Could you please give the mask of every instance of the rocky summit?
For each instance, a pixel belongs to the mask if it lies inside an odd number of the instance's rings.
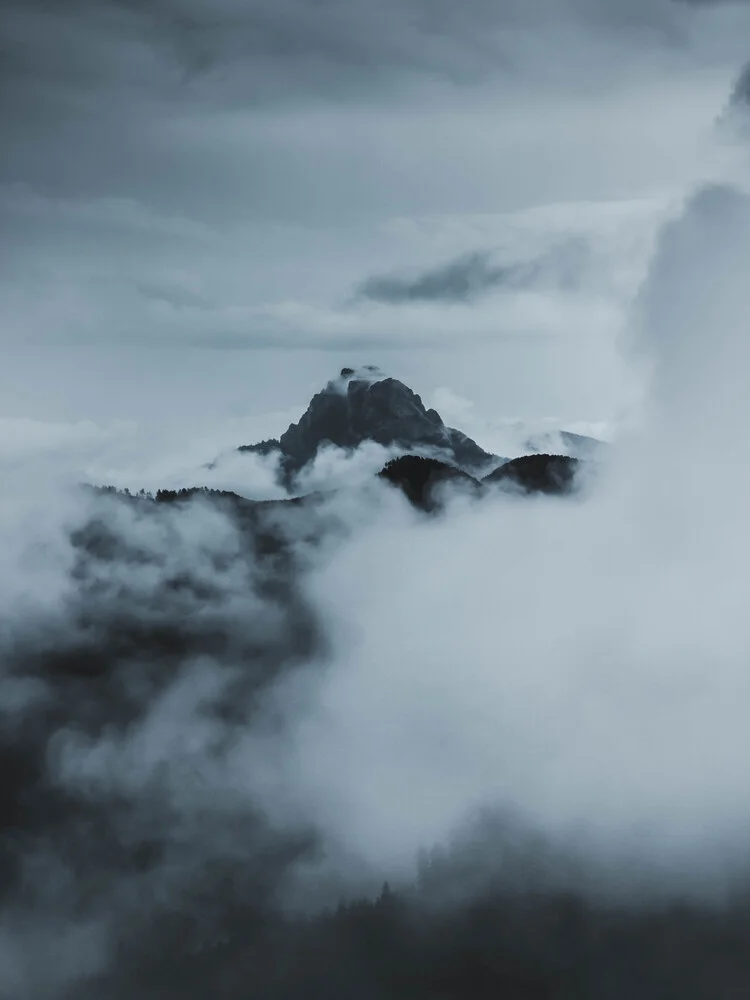
[[[265,454],[278,453],[284,476],[291,478],[313,460],[321,448],[330,445],[352,451],[367,440],[407,453],[427,455],[474,475],[485,474],[504,460],[485,451],[464,433],[445,425],[436,409],[427,409],[419,396],[401,381],[386,376],[372,365],[361,369],[346,368],[320,392],[315,395],[300,420],[290,426],[280,439],[242,447],[238,450]]]

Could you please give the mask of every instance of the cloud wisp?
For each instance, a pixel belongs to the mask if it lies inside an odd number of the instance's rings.
[[[576,288],[586,258],[587,248],[581,241],[573,241],[530,261],[501,264],[494,263],[491,251],[476,251],[411,277],[397,276],[373,276],[361,283],[356,292],[357,299],[392,305],[420,303],[471,303],[495,289],[522,290],[544,284],[570,289]]]

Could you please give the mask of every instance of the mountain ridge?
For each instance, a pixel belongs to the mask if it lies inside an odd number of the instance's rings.
[[[279,438],[239,447],[237,451],[267,455],[278,454],[283,481],[290,483],[328,444],[351,452],[368,440],[407,454],[420,454],[453,465],[470,475],[481,477],[507,460],[485,450],[463,432],[446,425],[437,410],[425,407],[421,397],[403,382],[384,375],[375,365],[359,369],[343,368],[337,378],[330,381],[323,390],[315,394],[298,422],[291,424]]]
[[[368,441],[392,451],[392,458],[421,457],[451,467],[476,480],[484,480],[512,460],[486,450],[461,430],[448,426],[436,409],[426,407],[421,397],[402,381],[388,376],[374,365],[357,368],[346,367],[320,391],[314,395],[298,422],[290,424],[280,437],[238,447],[237,451],[278,459],[279,480],[290,492],[299,486],[298,477],[326,447],[333,447],[351,453]],[[599,439],[563,430],[540,432],[521,442],[516,454],[554,455],[583,460],[594,459],[606,445]]]

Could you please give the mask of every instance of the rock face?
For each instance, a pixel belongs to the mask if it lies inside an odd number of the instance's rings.
[[[269,441],[239,449],[267,454],[278,450],[285,476],[291,478],[314,459],[319,449],[328,444],[350,450],[369,440],[387,447],[395,447],[408,453],[421,453],[453,465],[471,474],[482,474],[503,461],[484,450],[462,432],[446,426],[437,411],[425,408],[421,398],[402,382],[383,376],[376,367],[357,370],[346,368],[320,392],[315,395],[298,423],[291,425],[278,441]]]

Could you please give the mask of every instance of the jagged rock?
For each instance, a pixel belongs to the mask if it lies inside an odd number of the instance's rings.
[[[471,474],[481,474],[502,460],[484,450],[465,434],[446,425],[435,409],[427,410],[420,397],[402,382],[385,376],[373,365],[361,369],[343,368],[339,378],[328,383],[325,389],[315,395],[298,423],[291,425],[278,441],[267,441],[257,445],[245,446],[239,450],[268,454],[277,450],[284,476],[289,480],[314,459],[321,447],[332,445],[347,450],[354,450],[366,440],[407,452],[427,454]]]

